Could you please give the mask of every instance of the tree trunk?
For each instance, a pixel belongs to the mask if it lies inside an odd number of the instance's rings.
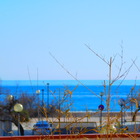
[[[24,134],[24,130],[21,124],[20,125],[20,133],[23,137]],[[18,128],[18,119],[17,121],[14,117],[12,121]]]
[[[137,113],[140,109],[139,108],[137,109],[136,110],[133,115],[132,120],[133,122],[136,121],[136,117]]]

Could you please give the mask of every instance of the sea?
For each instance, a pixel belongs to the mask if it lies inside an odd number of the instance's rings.
[[[99,111],[100,109],[100,105],[103,105],[102,111],[107,111],[107,106],[106,102],[108,98],[109,94],[109,90],[110,92],[110,111],[117,112],[121,110],[122,104],[123,104],[125,110],[128,111],[132,111],[136,109],[137,108],[136,103],[137,102],[130,103],[130,99],[135,98],[139,99],[140,93],[140,80],[122,80],[124,81],[119,80],[115,82],[112,84],[110,90],[109,87],[109,81],[107,80],[4,80],[0,82],[0,101],[4,101],[6,99],[7,95],[13,95],[18,101],[18,99],[22,94],[26,94],[28,96],[35,96],[39,99],[40,105],[44,104],[47,106],[55,105],[56,106],[60,105],[59,107],[67,109],[70,109],[71,112]]]

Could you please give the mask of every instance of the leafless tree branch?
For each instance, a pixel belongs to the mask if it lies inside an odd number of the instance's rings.
[[[92,93],[99,98],[102,98],[99,96],[89,88],[85,85],[73,75],[58,61],[51,53],[49,53],[52,58],[60,65],[63,70],[67,73],[80,84],[83,86]]]
[[[109,62],[107,61],[101,56],[92,49],[87,45],[85,44],[86,47],[92,52],[99,58],[103,61],[108,65],[109,65]]]

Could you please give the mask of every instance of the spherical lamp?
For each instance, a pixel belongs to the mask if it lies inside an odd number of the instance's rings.
[[[19,103],[18,103],[14,105],[14,111],[17,112],[22,112],[23,108],[23,105]]]

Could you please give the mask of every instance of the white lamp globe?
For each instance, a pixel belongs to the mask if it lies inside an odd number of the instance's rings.
[[[36,90],[36,94],[39,95],[40,94],[40,90]]]
[[[100,96],[103,96],[104,94],[104,92],[100,92]]]
[[[12,96],[14,95],[8,95],[7,98],[8,101],[12,101],[14,97]]]
[[[22,112],[23,108],[23,105],[19,103],[18,103],[14,105],[14,111],[17,112]]]

